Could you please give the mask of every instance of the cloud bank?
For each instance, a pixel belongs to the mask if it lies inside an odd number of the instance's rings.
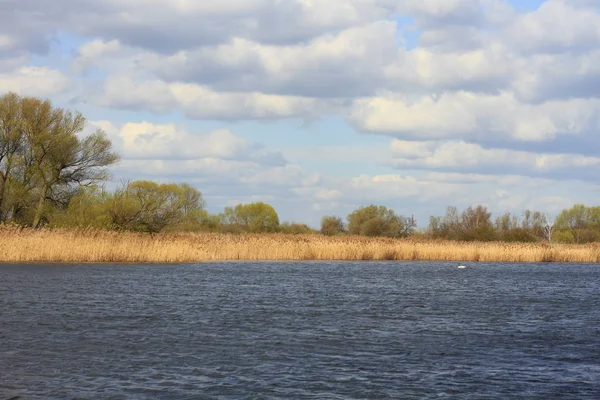
[[[4,0],[0,6],[0,91],[47,97],[64,106],[83,110],[91,115],[90,128],[100,127],[108,132],[125,159],[115,172],[120,176],[191,180],[221,204],[263,196],[280,205],[292,217],[301,217],[314,223],[323,212],[349,209],[362,203],[385,203],[408,212],[419,207],[443,209],[449,197],[458,203],[483,202],[498,210],[540,204],[551,208],[569,201],[586,201],[596,196],[600,121],[600,3],[590,0],[547,0],[527,9],[513,0],[229,0],[225,1],[159,0]],[[270,136],[263,133],[275,125],[279,132]],[[532,194],[532,184],[542,188]],[[283,154],[294,154],[293,163]]]

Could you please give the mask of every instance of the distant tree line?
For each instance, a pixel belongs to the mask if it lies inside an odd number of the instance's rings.
[[[104,186],[109,177],[108,168],[120,160],[102,129],[84,136],[85,119],[81,114],[55,107],[47,100],[9,93],[0,97],[0,222],[33,227],[98,228],[154,233],[163,232],[196,232],[318,234],[400,238],[408,237],[468,241],[546,242],[585,243],[600,241],[600,208],[577,205],[563,211],[555,218],[538,211],[526,211],[520,215],[507,213],[494,218],[485,206],[479,205],[459,211],[456,207],[448,207],[444,216],[431,216],[427,228],[417,230],[416,219],[398,214],[393,210],[381,205],[360,206],[344,218],[338,216],[323,216],[319,231],[299,222],[280,222],[277,212],[271,205],[260,202],[227,207],[219,214],[208,214],[201,191],[187,184],[159,183],[143,180],[123,183],[113,191],[104,190]]]

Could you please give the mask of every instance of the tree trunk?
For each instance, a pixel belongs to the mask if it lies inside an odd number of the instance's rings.
[[[0,223],[6,222],[5,221],[5,216],[3,210],[4,197],[6,185],[6,181],[4,178],[4,173],[3,175],[1,171],[0,174]]]
[[[40,196],[36,209],[33,221],[33,224],[32,224],[34,228],[38,228],[40,224],[42,216],[48,189],[45,187],[43,187]]]

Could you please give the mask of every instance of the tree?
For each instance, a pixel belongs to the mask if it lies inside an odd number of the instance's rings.
[[[495,221],[495,229],[500,233],[507,233],[519,228],[519,224],[518,217],[514,215],[510,215],[512,214],[508,212],[497,217]]]
[[[7,217],[7,211],[4,206],[9,180],[12,174],[23,146],[23,134],[21,112],[21,100],[15,93],[10,93],[0,97],[0,222],[4,222]]]
[[[460,219],[461,240],[483,240],[487,241],[496,239],[496,237],[491,220],[491,214],[485,206],[479,205],[475,207],[469,207],[462,212]]]
[[[239,204],[234,208],[230,207],[226,207],[221,215],[221,223],[225,225],[233,225],[250,232],[257,233],[276,232],[279,228],[279,218],[277,213],[271,205],[261,202],[256,202],[247,204]]]
[[[338,235],[339,234],[345,232],[345,225],[340,217],[332,216],[324,216],[321,220],[321,233],[328,236]]]
[[[107,168],[119,160],[118,155],[112,151],[112,145],[103,131],[99,130],[85,137],[80,137],[85,125],[85,119],[81,114],[54,107],[50,101],[31,97],[20,97],[12,92],[0,98],[0,216],[4,222],[9,216],[15,219],[21,215],[28,215],[32,226],[36,227],[40,225],[49,202],[56,203],[75,193],[77,186],[90,185],[107,179]],[[17,201],[8,207],[6,201],[9,190],[20,194]]]
[[[552,237],[555,227],[555,221],[551,219],[549,215],[546,213],[544,214],[543,215],[543,224],[542,229],[544,236],[546,240],[551,243],[552,239]]]
[[[394,211],[383,206],[370,205],[366,207],[360,207],[347,216],[348,230],[351,234],[373,236],[402,237],[407,235],[413,231],[416,226],[414,219],[396,215]]]
[[[582,204],[577,204],[571,208],[562,211],[557,217],[555,221],[555,229],[559,232],[557,237],[564,238],[568,238],[572,237],[575,243],[584,243],[596,241],[600,239],[600,207],[587,207]]]
[[[134,181],[117,190],[109,200],[108,211],[114,226],[120,229],[132,230],[146,232],[159,232],[169,225],[179,224],[194,218],[199,223],[202,216],[203,199],[200,192],[186,184],[160,184],[149,181]]]

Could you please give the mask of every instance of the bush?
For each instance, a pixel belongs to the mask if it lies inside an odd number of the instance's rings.
[[[340,234],[345,232],[345,227],[343,222],[340,217],[332,216],[324,216],[321,221],[321,233],[328,236],[332,236]]]
[[[512,229],[502,233],[501,236],[501,240],[508,242],[524,242],[531,243],[538,242],[539,238],[534,235],[526,230],[521,228],[515,228],[517,229]]]
[[[384,206],[379,206],[372,205],[365,207],[360,207],[348,215],[348,229],[351,234],[371,236],[402,237],[406,236],[414,230],[415,222],[413,218],[407,218],[398,215],[392,210]]]
[[[270,205],[262,202],[255,202],[257,203],[239,204],[234,208],[230,207],[226,207],[224,211],[220,216],[220,220],[223,225],[236,225],[243,230],[254,233],[259,233],[278,232],[280,223],[278,215],[274,208]]]
[[[360,226],[360,235],[371,237],[385,236],[384,235],[385,222],[380,218],[375,217],[364,222]]]
[[[305,224],[293,222],[285,222],[280,225],[279,232],[286,234],[292,234],[296,235],[303,234],[311,234],[315,232],[312,228]]]
[[[552,240],[555,242],[560,243],[571,244],[575,242],[575,239],[571,231],[565,230],[561,231],[555,231],[552,236]]]
[[[583,229],[576,229],[574,232],[574,236],[577,243],[589,243],[596,242],[600,240],[600,236],[599,232],[593,229],[589,228]]]

